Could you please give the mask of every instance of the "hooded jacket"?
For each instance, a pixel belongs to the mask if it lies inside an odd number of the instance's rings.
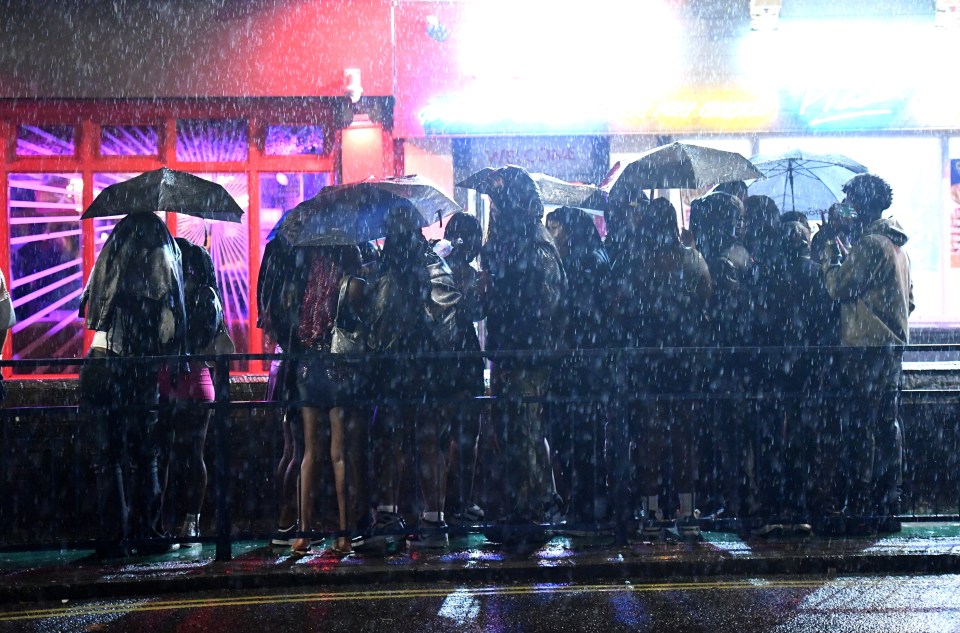
[[[181,354],[186,351],[186,322],[180,249],[162,221],[154,214],[139,213],[128,215],[115,226],[98,257],[81,299],[80,315],[84,317],[87,329],[98,331],[108,331],[117,315],[118,305],[134,306],[151,301],[172,313],[174,321],[174,335],[169,341],[160,341],[159,353]]]
[[[864,346],[906,345],[909,341],[908,317],[914,308],[909,258],[902,248],[908,238],[899,223],[892,219],[880,219],[866,226],[860,239],[854,244],[845,260],[841,263],[828,259],[823,263],[827,289],[831,296],[841,304],[841,341],[844,346]]]

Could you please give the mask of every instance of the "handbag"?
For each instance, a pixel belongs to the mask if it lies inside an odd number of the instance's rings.
[[[341,308],[348,300],[347,294],[351,275],[345,275],[341,280],[336,314],[335,314],[330,347],[330,352],[334,354],[349,354],[362,353],[366,351],[365,332],[359,319],[353,319],[357,326],[355,329],[347,329],[341,321]]]

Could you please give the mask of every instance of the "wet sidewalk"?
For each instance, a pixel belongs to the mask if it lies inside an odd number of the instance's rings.
[[[390,556],[351,555],[344,558],[331,551],[329,541],[315,546],[311,554],[301,557],[290,556],[289,549],[272,547],[265,541],[240,541],[233,545],[233,561],[217,563],[213,543],[155,556],[133,557],[104,563],[94,560],[90,549],[0,554],[0,600],[5,602],[137,596],[231,588],[264,588],[419,582],[471,582],[488,583],[533,582],[555,583],[621,580],[639,582],[669,578],[699,578],[715,576],[755,576],[789,574],[890,574],[960,572],[960,523],[904,523],[902,533],[877,538],[741,538],[731,533],[705,532],[701,541],[634,541],[617,547],[611,537],[597,536],[582,538],[555,536],[546,546],[530,552],[514,552],[474,534],[453,538],[447,550],[403,550]]]

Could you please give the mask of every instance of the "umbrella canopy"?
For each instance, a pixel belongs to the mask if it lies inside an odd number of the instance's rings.
[[[648,189],[698,189],[738,180],[751,180],[763,176],[750,161],[740,154],[686,143],[676,142],[649,150],[624,166],[608,186],[609,193],[614,194],[623,187],[639,190]]]
[[[866,172],[868,168],[845,156],[837,154],[817,154],[794,149],[779,155],[757,155],[750,160],[765,176],[748,187],[750,195],[767,195],[776,201],[781,211],[799,211],[811,217],[819,219],[819,213],[826,210],[833,204],[843,199],[842,185],[856,174]]]
[[[81,219],[122,215],[136,213],[175,212],[211,220],[218,220],[240,223],[244,211],[221,185],[189,173],[163,167],[159,169],[145,172],[129,180],[111,185],[102,190],[82,215]]]
[[[354,183],[325,187],[315,196],[302,202],[284,214],[276,229],[295,246],[348,245],[384,237],[386,233],[385,221],[388,211],[399,206],[410,205],[418,212],[415,220],[421,226],[426,226],[461,210],[460,206],[440,190],[438,186],[428,179],[416,174],[395,178],[377,179]]]
[[[590,185],[573,183],[538,172],[533,172],[528,175],[539,188],[542,202],[547,205],[579,207],[599,191],[597,187]],[[455,186],[473,189],[480,193],[491,194],[499,185],[497,181],[499,176],[498,169],[486,167],[476,172],[460,182]]]

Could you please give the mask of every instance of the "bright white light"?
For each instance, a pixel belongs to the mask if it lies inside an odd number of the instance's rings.
[[[289,180],[288,176],[284,173],[277,173],[275,177],[278,184],[282,186],[286,186],[289,184]]]
[[[751,32],[742,39],[740,51],[740,72],[751,84],[781,87],[793,90],[861,90],[875,92],[901,92],[932,80],[943,81],[942,69],[929,60],[948,59],[939,56],[940,38],[933,37],[929,24],[914,20],[780,20],[777,32]]]
[[[475,77],[478,82],[519,81],[540,93],[542,99],[549,95],[558,98],[588,91],[600,99],[617,99],[655,90],[665,90],[664,83],[679,79],[685,38],[680,22],[668,5],[661,0],[648,0],[630,3],[599,0],[589,3],[562,1],[550,4],[497,0],[465,4],[462,25],[468,25],[459,36],[459,70],[464,77]],[[624,80],[625,76],[636,77],[635,81]]]

